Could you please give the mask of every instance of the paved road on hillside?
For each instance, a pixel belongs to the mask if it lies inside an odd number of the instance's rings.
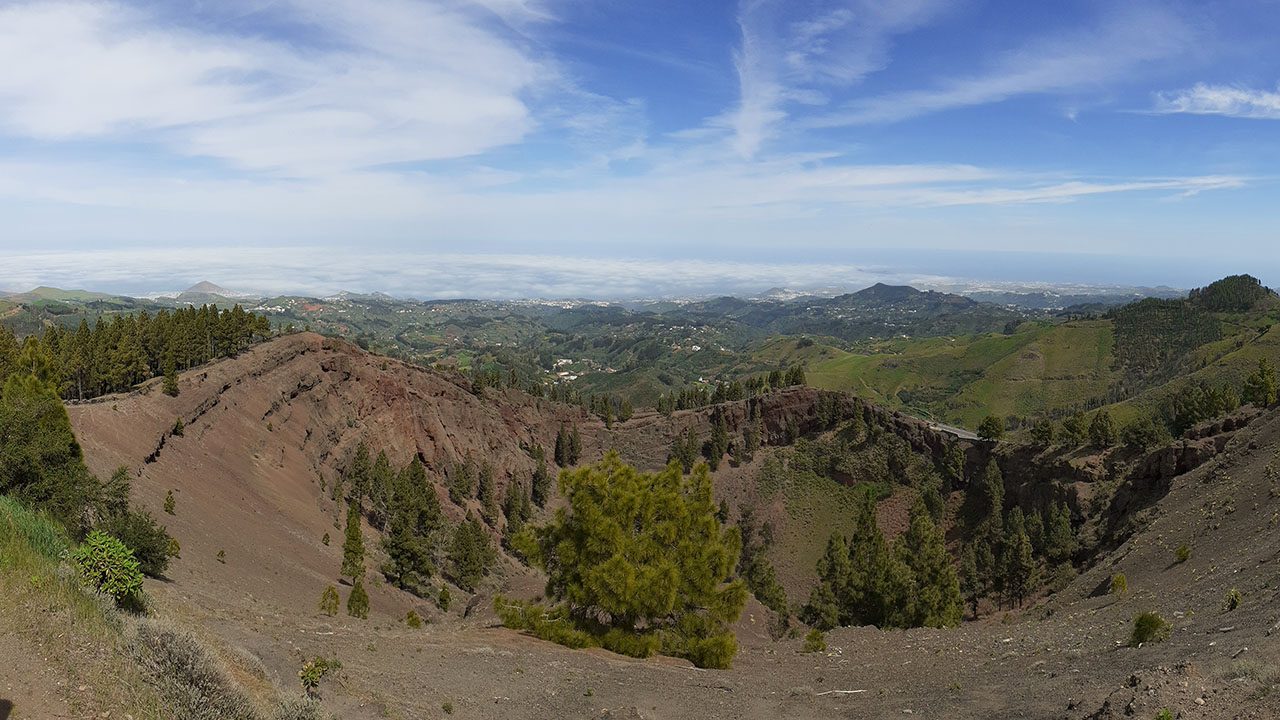
[[[973,432],[965,429],[939,423],[929,422],[929,426],[935,430],[951,434],[960,439],[975,441],[979,439],[977,435]]]

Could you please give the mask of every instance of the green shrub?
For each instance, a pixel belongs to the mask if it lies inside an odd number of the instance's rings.
[[[322,538],[322,545],[329,546],[331,542],[329,532],[325,532]]]
[[[171,515],[175,515],[176,500],[171,489],[167,494],[163,504],[163,508],[164,512]]]
[[[725,631],[717,634],[688,636],[682,634],[664,633],[664,641],[675,636],[675,642],[664,642],[664,653],[688,659],[697,667],[715,669],[729,669],[739,649],[733,632]]]
[[[361,619],[367,619],[369,611],[369,598],[361,580],[357,579],[353,585],[347,599],[347,615]]]
[[[257,720],[257,715],[249,698],[242,688],[234,682],[221,662],[189,633],[178,630],[163,622],[145,618],[138,622],[131,644],[131,649],[138,663],[151,677],[162,694],[181,710],[176,715],[189,720]]]
[[[1123,596],[1128,593],[1127,579],[1124,573],[1117,573],[1112,576],[1109,589],[1110,594],[1118,596]]]
[[[1170,437],[1168,430],[1164,425],[1155,421],[1152,417],[1145,415],[1136,419],[1126,426],[1121,433],[1121,440],[1128,448],[1145,451],[1153,446],[1161,445],[1169,441]]]
[[[226,555],[225,550],[221,549],[216,553],[216,558],[219,563],[226,564]]]
[[[299,681],[305,692],[309,695],[313,694],[320,682],[330,669],[336,669],[341,668],[341,663],[335,660],[331,661],[319,656],[304,664],[298,673]]]
[[[826,649],[825,635],[821,630],[814,628],[805,636],[804,653],[824,652]]]
[[[441,706],[443,711],[447,714],[452,714],[454,708],[451,702],[446,701]]]
[[[1174,720],[1174,716],[1172,712],[1169,708],[1164,708],[1155,714],[1155,720]]]
[[[423,624],[422,618],[413,610],[409,610],[405,619],[406,624],[411,628],[421,628]]]
[[[1175,558],[1177,563],[1182,563],[1187,561],[1190,557],[1191,553],[1191,549],[1189,545],[1183,542],[1175,551]]]
[[[178,418],[174,426],[171,434],[176,437],[184,437],[184,425],[181,418]]]
[[[451,601],[451,594],[447,586],[442,586],[436,602],[442,611],[447,612],[449,609]]]
[[[1237,609],[1240,605],[1242,597],[1240,592],[1238,589],[1232,588],[1226,595],[1224,601],[1224,610],[1229,612]]]
[[[1156,611],[1141,612],[1135,616],[1133,628],[1129,641],[1130,647],[1137,647],[1144,643],[1160,641],[1167,637],[1172,628],[1171,624],[1164,620]]]
[[[319,606],[319,610],[323,613],[331,617],[335,616],[338,611],[340,602],[337,590],[333,585],[328,585],[323,591]]]
[[[142,586],[142,574],[139,569],[139,564],[127,547],[117,539],[99,531],[93,531],[72,556],[83,580],[94,588],[113,598],[117,603],[122,605],[139,600]]]
[[[121,541],[134,555],[139,562],[141,571],[148,576],[161,577],[168,566],[170,557],[176,557],[173,538],[169,534],[166,527],[159,525],[148,511],[142,510],[129,510],[121,514],[111,517],[99,525],[99,529]]]

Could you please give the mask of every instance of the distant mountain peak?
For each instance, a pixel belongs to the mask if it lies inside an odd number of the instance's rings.
[[[208,281],[200,281],[182,292],[187,293],[212,294],[225,296],[229,296],[233,294],[228,290]]]
[[[923,294],[924,292],[907,285],[891,285],[881,282],[877,282],[876,284],[852,294],[861,297],[892,298],[900,298]]]

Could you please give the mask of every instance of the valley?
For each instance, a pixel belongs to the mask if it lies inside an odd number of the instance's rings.
[[[625,3],[542,0],[254,1],[22,0],[0,8],[0,720],[1273,720],[1280,717],[1280,314],[1277,188],[1280,2],[992,3],[862,0]]]
[[[144,582],[151,614],[192,633],[261,704],[290,688],[298,667],[315,657],[341,662],[315,692],[317,711],[336,717],[876,717],[889,715],[1117,718],[1178,706],[1200,717],[1267,717],[1277,710],[1269,690],[1280,655],[1271,613],[1280,566],[1261,549],[1277,545],[1280,410],[1254,404],[1215,410],[1180,435],[1138,445],[1082,439],[1029,440],[1031,418],[1067,429],[1065,410],[1092,405],[1127,428],[1134,415],[1189,383],[1243,382],[1258,358],[1276,356],[1269,304],[1229,315],[1201,315],[1225,329],[1178,343],[1200,361],[1189,373],[1166,370],[1184,355],[1133,361],[1144,340],[1118,336],[1122,316],[1026,322],[1008,332],[877,341],[846,349],[804,336],[768,336],[752,352],[754,367],[792,370],[680,409],[637,406],[625,418],[516,382],[447,362],[428,367],[315,332],[258,331],[256,316],[223,312],[215,325],[261,333],[178,373],[146,379],[123,392],[66,402],[68,421],[93,477],[127,476],[133,504],[160,522],[174,541],[167,569]],[[561,490],[519,516],[512,502],[544,476],[593,464],[610,454],[644,472],[659,472],[672,459],[708,462],[717,516],[744,540],[737,571],[752,594],[728,628],[737,640],[730,669],[705,669],[668,655],[634,658],[600,649],[572,650],[507,625],[499,606],[546,599],[545,576],[519,548],[518,527],[549,523],[569,506]],[[860,514],[872,502],[875,535],[902,549],[928,507],[963,599],[958,627],[830,627],[820,601],[833,534],[852,539],[867,531]],[[413,465],[438,519],[421,537],[425,575],[411,592],[388,570],[398,504],[379,504],[378,466],[403,478]],[[1025,595],[1015,599],[1002,568],[970,573],[964,555],[990,542],[1002,549],[1035,516]],[[323,589],[334,586],[340,603],[355,591],[343,569],[354,518],[363,540],[367,618],[317,610]],[[474,577],[459,575],[458,536],[474,526],[491,554]],[[1172,628],[1165,641],[1127,647],[1135,613],[1157,612]],[[994,443],[967,431],[1003,408],[1014,440]],[[115,707],[59,695],[40,696],[29,678],[20,706]],[[36,622],[29,631],[0,636],[17,653],[50,630]],[[1051,549],[1047,533],[1060,511],[1072,540],[1066,550]],[[987,531],[992,472],[1005,531]],[[367,488],[352,458],[379,459]],[[805,627],[816,627],[826,649],[806,649]],[[1183,325],[1172,325],[1157,340],[1167,345]],[[1222,609],[1233,592],[1240,608]]]

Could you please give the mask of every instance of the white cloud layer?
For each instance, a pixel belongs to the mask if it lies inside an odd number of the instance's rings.
[[[1180,113],[1206,115],[1219,115],[1255,119],[1280,119],[1280,87],[1274,92],[1233,86],[1211,85],[1199,83],[1193,87],[1175,92],[1157,94],[1154,112],[1164,114]]]
[[[230,290],[318,296],[342,291],[384,292],[407,298],[658,298],[713,292],[751,294],[773,286],[808,287],[840,285],[860,288],[878,281],[928,283],[946,281],[941,277],[888,272],[876,267],[841,264],[782,264],[700,260],[672,261],[625,258],[607,259],[524,254],[492,255],[449,253],[375,253],[319,247],[278,249],[145,249],[66,253],[0,253],[0,288],[14,290],[49,284],[65,287],[88,287],[140,293],[149,291],[176,292],[197,281],[211,279]]]

